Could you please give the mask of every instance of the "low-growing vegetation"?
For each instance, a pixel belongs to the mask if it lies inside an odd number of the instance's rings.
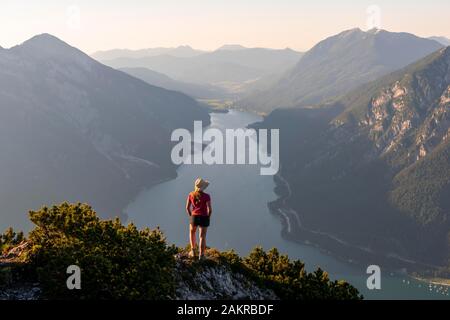
[[[46,299],[176,299],[176,284],[175,277],[177,256],[185,250],[168,244],[159,229],[152,230],[148,229],[139,230],[132,224],[125,226],[118,220],[101,220],[89,205],[83,204],[63,204],[30,212],[30,219],[36,226],[30,233],[27,239],[11,230],[0,237],[3,249],[25,242],[29,244],[25,253],[20,255],[20,268],[15,271],[22,273],[21,277],[39,282]],[[208,249],[208,259],[201,261],[194,260],[184,269],[185,273],[201,272],[203,266],[225,265],[232,272],[240,273],[262,288],[271,289],[280,299],[361,299],[357,289],[343,281],[330,281],[326,272],[319,269],[312,273],[306,272],[304,264],[299,261],[292,261],[285,255],[280,255],[276,248],[267,252],[258,246],[246,257],[242,258],[233,251],[221,252],[214,249]],[[66,283],[68,276],[66,268],[71,265],[80,266],[82,277],[81,290],[68,290]],[[182,277],[188,281],[189,275]]]

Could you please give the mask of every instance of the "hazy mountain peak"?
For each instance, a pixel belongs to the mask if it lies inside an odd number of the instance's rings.
[[[258,110],[271,110],[281,106],[285,107],[304,106],[317,103],[335,95],[340,95],[362,84],[376,79],[393,71],[404,67],[443,47],[438,42],[428,39],[421,38],[409,33],[390,32],[385,30],[373,29],[365,32],[358,28],[353,28],[324,39],[306,53],[299,61],[295,67],[290,70],[276,83],[263,93],[259,92],[244,99],[241,103]]]
[[[348,35],[361,34],[365,32],[360,29],[361,28],[356,27],[356,28],[349,29],[342,32],[337,35],[337,36],[342,38],[343,37],[350,36]]]
[[[377,34],[381,32],[386,32],[385,30],[377,28],[373,28],[371,29],[366,31],[366,33],[371,34]]]
[[[439,44],[434,41],[416,36],[413,34],[402,32],[390,32],[383,29],[374,28],[367,31],[363,31],[359,28],[353,28],[327,38],[323,40],[306,53],[304,58],[298,63],[297,68],[301,67],[308,61],[313,60],[316,64],[321,65],[326,61],[333,64],[340,59],[344,59],[353,55],[355,57],[346,59],[346,64],[350,63],[355,64],[357,60],[363,60],[362,65],[366,65],[370,62],[382,65],[395,65],[397,69],[404,66],[430,53],[439,49]],[[400,50],[405,52],[399,55]]]
[[[45,33],[43,34],[37,35],[27,40],[21,44],[11,48],[12,51],[19,52],[28,56],[44,58],[45,57],[60,57],[66,59],[84,57],[88,58],[88,56],[78,49],[69,45],[69,44],[50,34]]]
[[[79,50],[48,34],[43,34],[33,38],[0,54],[0,136],[9,137],[1,142],[2,149],[9,151],[1,153],[0,168],[9,168],[12,180],[3,175],[0,187],[0,203],[5,204],[11,214],[17,216],[29,208],[38,207],[52,199],[56,201],[79,199],[83,202],[92,201],[101,213],[119,213],[131,200],[130,194],[137,192],[146,184],[176,175],[170,159],[170,145],[160,141],[170,141],[170,133],[174,128],[188,127],[196,120],[209,121],[209,114],[195,100],[183,94],[155,87],[124,73],[101,64],[90,58]],[[42,181],[46,181],[46,188],[40,194],[39,200],[32,195]],[[16,205],[11,193],[22,199]]]
[[[42,33],[44,34],[36,35],[22,43],[23,46],[37,46],[35,45],[44,46],[68,46],[68,44],[56,37],[52,35],[47,33]]]
[[[392,34],[394,33],[378,28],[373,28],[365,31],[361,29],[358,27],[341,32],[335,37],[339,39],[344,38],[350,36],[355,36],[359,38],[360,37],[367,40],[367,36],[375,36],[381,34]],[[330,38],[334,38],[333,36]]]
[[[433,40],[434,40],[444,45],[445,46],[450,46],[450,39],[447,38],[442,36],[434,36],[427,38]]]
[[[237,50],[243,50],[247,49],[247,48],[241,45],[237,44],[226,44],[217,49],[217,51],[222,50],[236,51]]]
[[[113,49],[104,51],[100,51],[94,52],[91,56],[96,59],[100,61],[104,61],[116,59],[121,58],[131,58],[135,59],[151,57],[157,56],[168,55],[176,57],[191,57],[199,55],[205,53],[205,51],[195,49],[188,45],[181,45],[176,47],[160,47],[140,49],[136,50],[126,49]]]

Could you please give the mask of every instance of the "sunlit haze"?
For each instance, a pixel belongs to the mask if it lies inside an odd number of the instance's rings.
[[[431,36],[441,36],[450,37],[450,20],[447,15],[450,10],[450,2],[446,0],[412,1],[401,0],[397,1],[377,0],[379,1],[355,0],[334,1],[330,0],[302,1],[284,0],[273,1],[263,0],[190,0],[131,0],[127,1],[111,0],[45,0],[39,1],[11,0],[2,0],[0,7],[0,47],[10,47],[20,43],[37,34],[50,33],[89,53],[99,50],[118,48],[136,49],[149,47],[189,45],[198,49],[213,50],[224,44],[239,44],[249,47],[289,48],[300,50],[306,50],[322,39],[346,29],[357,27],[367,30],[369,14],[367,9],[373,5],[380,9],[379,23],[381,28],[391,31],[403,31],[426,37]]]

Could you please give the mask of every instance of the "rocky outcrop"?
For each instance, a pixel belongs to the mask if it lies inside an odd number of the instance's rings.
[[[39,300],[41,296],[41,289],[37,283],[33,284],[25,284],[13,287],[14,288],[6,288],[2,289],[0,286],[0,300]]]
[[[22,241],[21,243],[16,246],[12,247],[11,249],[6,251],[5,253],[0,256],[0,266],[3,264],[13,263],[19,261],[20,259],[24,254],[30,247],[31,245],[29,241]]]
[[[183,252],[176,255],[176,266],[175,270],[176,288],[176,294],[175,299],[182,300],[213,300],[217,299],[240,300],[246,299],[255,300],[273,300],[278,298],[273,291],[259,286],[256,282],[250,279],[242,273],[234,271],[227,265],[221,264],[215,259],[213,255],[209,255],[202,261],[188,257],[186,253]],[[13,247],[0,256],[0,300],[37,300],[42,299],[42,291],[39,283],[34,282],[18,281],[13,269],[21,263],[21,258],[26,251],[31,247],[29,241],[24,241],[18,245]]]
[[[448,50],[443,49],[441,58],[425,68],[414,73],[405,73],[402,78],[379,91],[370,101],[368,111],[364,120],[359,123],[369,129],[369,137],[380,152],[380,156],[389,156],[395,160],[400,160],[401,165],[410,165],[423,158],[445,140],[448,135],[450,123],[450,79],[449,75],[450,65]]]
[[[21,259],[24,255],[31,245],[29,241],[22,241],[21,243],[11,248],[0,255],[0,300],[36,300],[40,298],[41,290],[39,283],[31,283],[19,278],[14,270],[21,265]]]
[[[176,299],[185,300],[206,300],[223,299],[240,300],[244,299],[249,300],[268,300],[278,299],[273,291],[260,287],[253,281],[241,273],[231,270],[229,266],[218,264],[208,258],[203,261],[196,261],[189,257],[184,253],[177,254],[176,271],[176,278],[177,284],[176,295]]]

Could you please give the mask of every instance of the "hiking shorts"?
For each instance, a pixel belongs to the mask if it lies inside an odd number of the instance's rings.
[[[210,218],[209,216],[193,215],[190,218],[190,223],[195,226],[204,227],[209,227],[210,223]]]

